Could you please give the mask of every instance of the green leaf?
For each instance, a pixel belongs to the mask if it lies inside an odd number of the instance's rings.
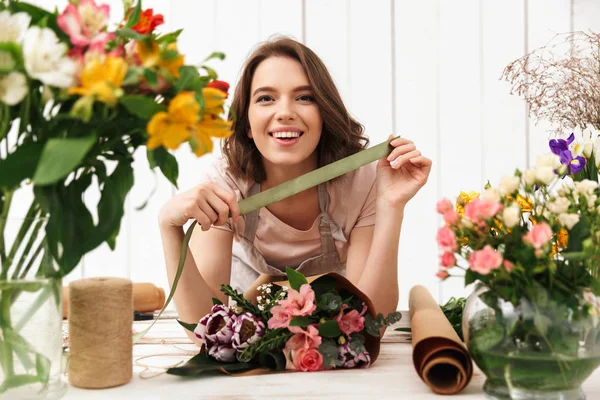
[[[21,46],[16,43],[12,42],[5,42],[0,44],[0,53],[4,53],[4,54],[9,56],[12,62],[8,65],[3,67],[6,68],[6,72],[12,71],[16,65],[23,65],[23,59]]]
[[[13,13],[19,12],[23,12],[31,16],[31,26],[40,24],[45,18],[46,22],[46,26],[52,30],[62,42],[69,43],[70,40],[68,35],[57,26],[57,14],[27,3],[19,1],[11,1],[9,7]]]
[[[156,39],[157,43],[160,44],[167,44],[175,42],[183,30],[184,29],[180,29],[175,31],[161,36]]]
[[[33,175],[35,171],[44,147],[44,143],[30,142],[20,145],[14,153],[10,154],[4,159],[0,159],[0,187],[10,190],[18,187],[21,182],[26,179],[30,179]]]
[[[151,35],[147,35],[141,34],[131,29],[127,28],[123,28],[119,29],[115,32],[118,38],[129,39],[137,41],[142,41],[148,39]]]
[[[321,300],[318,305],[319,309],[321,309],[331,314],[336,314],[341,310],[343,302],[342,303],[342,298],[338,295],[332,292],[328,292],[323,295]]]
[[[162,111],[166,111],[166,107],[164,105],[157,103],[152,99],[144,96],[138,95],[128,95],[120,98],[119,102],[132,114],[142,119],[146,120],[150,120],[155,113]]]
[[[174,87],[177,92],[185,90],[196,90],[196,84],[200,76],[196,67],[190,66],[182,66],[179,70],[180,75],[178,80],[175,82]]]
[[[319,334],[319,336],[332,338],[340,336],[342,333],[340,329],[339,328],[338,322],[334,320],[330,320],[320,324],[318,328]]]
[[[207,76],[212,80],[214,80],[218,79],[218,75],[216,71],[213,69],[205,65],[202,65],[201,68],[205,70],[207,72]]]
[[[206,353],[201,353],[188,360],[182,367],[169,368],[166,373],[181,376],[193,376],[195,377],[217,372],[222,368],[230,372],[242,372],[258,368],[260,366],[256,364],[238,362],[232,363],[226,363],[220,362],[210,357]]]
[[[137,85],[139,84],[144,73],[144,68],[135,66],[129,66],[126,73],[125,77],[122,83],[122,86]]]
[[[48,140],[42,152],[33,180],[36,185],[46,185],[54,183],[63,178],[76,169],[84,158],[87,153],[92,147],[96,141],[95,135],[81,138],[56,138]]]
[[[466,286],[474,282],[478,279],[477,274],[471,270],[469,269],[468,269],[465,274],[465,280],[464,285]]]
[[[134,183],[133,171],[130,160],[122,160],[117,166],[113,172],[104,183],[101,193],[101,198],[97,206],[98,214],[98,225],[90,232],[83,236],[83,242],[84,254],[98,247],[101,243],[105,241],[110,245],[114,240],[119,231],[122,218],[124,214],[124,205],[126,197]]]
[[[127,28],[131,28],[135,26],[139,21],[142,11],[142,1],[138,0],[136,6],[132,11],[128,18],[127,22],[125,26]]]
[[[158,82],[158,73],[150,69],[145,69],[144,72],[144,77],[148,85],[152,88],[157,88]]]
[[[147,150],[147,157],[149,162],[150,168],[154,168],[158,166],[165,177],[178,189],[177,179],[178,181],[178,163],[176,158],[171,154],[163,147],[159,147],[154,150]]]
[[[319,353],[321,353],[323,357],[323,364],[327,367],[334,367],[342,365],[338,358],[339,352],[338,347],[334,341],[330,339],[323,339],[321,344],[319,347]]]
[[[215,58],[217,58],[221,60],[224,60],[226,57],[225,53],[219,52],[214,52],[208,56],[204,61],[205,62]]]
[[[214,297],[212,297],[212,300],[213,306],[216,305],[223,305],[222,301]]]
[[[173,49],[170,49],[163,51],[160,55],[161,60],[166,61],[168,61],[176,59],[180,55],[178,51]]]
[[[287,266],[286,271],[286,272],[288,279],[291,288],[297,291],[299,291],[301,286],[308,283],[306,277],[302,274],[288,267]]]
[[[281,371],[285,370],[286,360],[284,354],[280,351],[269,351],[271,352],[261,353],[258,358],[259,364],[264,367],[274,370]]]
[[[187,323],[177,319],[177,321],[180,325],[186,329],[191,332],[194,332],[198,324]]]
[[[47,382],[49,379],[51,364],[50,359],[46,357],[39,353],[36,353],[36,368],[37,376],[40,382]]]
[[[318,304],[321,300],[322,296],[326,293],[335,291],[336,286],[336,282],[334,278],[328,275],[324,275],[315,280],[311,283],[311,287],[315,293],[315,299]]]
[[[589,219],[584,215],[582,215],[578,223],[569,231],[569,235],[567,249],[568,252],[578,252],[583,250],[583,242],[590,234],[590,230]]]
[[[289,326],[298,326],[304,328],[308,327],[311,324],[315,322],[308,316],[296,316],[291,319]]]

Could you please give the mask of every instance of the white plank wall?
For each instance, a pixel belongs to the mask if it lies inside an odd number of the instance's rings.
[[[495,185],[504,174],[533,164],[537,155],[547,152],[548,124],[534,124],[527,116],[524,101],[508,94],[509,84],[498,79],[509,62],[546,43],[556,34],[574,30],[600,30],[600,8],[597,0],[508,0],[504,2],[468,0],[453,1],[429,0],[414,1],[396,0],[377,1],[361,0],[196,0],[144,0],[144,5],[166,16],[161,31],[184,28],[178,46],[186,56],[186,62],[198,64],[213,51],[226,52],[227,60],[210,62],[224,80],[235,84],[246,56],[260,42],[276,34],[285,34],[305,42],[323,59],[336,83],[349,111],[363,124],[373,145],[383,141],[391,132],[415,140],[419,148],[435,162],[428,184],[407,207],[399,257],[400,281],[400,309],[407,309],[408,292],[414,284],[423,284],[444,302],[450,297],[467,294],[459,277],[440,284],[434,276],[439,258],[434,236],[441,221],[435,213],[435,203],[442,197],[454,198],[460,191],[481,190],[488,179]],[[67,281],[86,276],[110,275],[128,277],[136,281],[151,281],[167,289],[160,239],[156,221],[160,206],[176,192],[165,179],[148,172],[145,151],[135,155],[135,185],[126,203],[126,213],[115,251],[111,252],[105,245],[89,254]],[[215,153],[198,159],[186,147],[175,152],[180,164],[179,190],[186,190],[197,184],[197,176],[220,152],[216,143]],[[112,10],[112,21],[116,23],[123,9],[120,0],[108,0]],[[36,0],[36,4],[63,9],[67,0]],[[135,211],[154,189],[154,194],[145,210]],[[91,195],[85,199],[92,203],[99,199]]]

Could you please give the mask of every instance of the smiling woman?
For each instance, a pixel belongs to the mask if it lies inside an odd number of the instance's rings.
[[[368,142],[361,125],[349,115],[326,67],[314,52],[302,44],[287,38],[279,38],[260,45],[247,60],[235,92],[231,108],[236,118],[233,123],[233,134],[223,142],[223,156],[199,177],[199,185],[170,199],[162,208],[159,219],[169,279],[172,284],[177,268],[183,236],[182,226],[189,220],[197,220],[202,229],[193,232],[182,276],[175,295],[175,303],[181,320],[195,323],[211,309],[213,297],[227,301],[219,289],[222,284],[231,284],[234,289],[245,291],[262,274],[284,277],[287,266],[307,276],[333,272],[342,273],[374,302],[376,311],[386,314],[396,310],[398,299],[398,246],[405,205],[425,183],[431,168],[431,161],[422,155],[410,140],[398,138],[390,141],[393,149],[389,157],[357,169],[340,177],[240,217],[238,201],[356,153],[365,148]]]

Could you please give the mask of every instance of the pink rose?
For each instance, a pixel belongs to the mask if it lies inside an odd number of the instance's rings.
[[[447,278],[449,276],[448,272],[444,270],[441,270],[436,273],[436,275],[437,277],[443,280]]]
[[[443,215],[443,218],[446,223],[450,225],[456,225],[459,220],[459,215],[453,210],[448,210],[450,211],[446,211]]]
[[[323,357],[320,352],[316,349],[313,348],[307,349],[302,348],[293,352],[293,363],[296,368],[301,371],[306,372],[318,371],[323,369]]]
[[[505,269],[507,272],[511,272],[514,267],[514,264],[507,260],[504,260],[503,265]]]
[[[319,335],[318,329],[313,325],[309,325],[306,331],[300,327],[296,326],[290,326],[289,328],[290,332],[296,334],[290,338],[286,343],[285,348],[289,350],[297,350],[301,348],[306,349],[313,348],[317,348],[321,345],[322,339]]]
[[[523,240],[528,243],[532,245],[535,249],[539,249],[552,238],[553,234],[551,227],[545,222],[541,222],[533,226],[532,230],[523,236]]]
[[[472,253],[469,259],[470,269],[480,274],[485,275],[489,274],[493,270],[499,267],[502,263],[503,259],[502,255],[493,249],[490,245],[486,245],[482,250],[476,251]]]
[[[484,220],[492,218],[498,214],[503,208],[502,204],[489,201],[485,201],[477,198],[470,203],[465,206],[465,216],[471,221],[481,227],[485,226]]]
[[[444,226],[438,230],[436,239],[439,246],[444,252],[451,251],[456,251],[458,248],[458,244],[454,233],[450,227]]]
[[[455,265],[456,263],[456,259],[453,253],[451,252],[446,252],[444,253],[443,253],[440,260],[440,264],[442,267],[449,268]]]
[[[363,307],[361,313],[354,309],[344,315],[344,311],[350,307],[346,304],[343,305],[341,310],[337,316],[332,319],[337,321],[339,327],[342,332],[348,336],[352,333],[359,332],[363,330],[364,326],[364,316],[367,311],[367,306],[363,301],[362,306]]]
[[[453,205],[451,201],[445,198],[438,201],[438,202],[436,206],[437,213],[441,214],[445,214],[448,210],[449,211],[453,210]]]

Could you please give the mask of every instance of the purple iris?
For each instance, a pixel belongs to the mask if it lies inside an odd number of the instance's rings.
[[[573,142],[575,138],[573,132],[566,140],[562,139],[551,139],[549,143],[550,148],[553,154],[559,155],[561,164],[566,165],[568,170],[568,175],[576,174],[582,170],[586,166],[586,161],[584,157],[578,156],[574,158],[569,146]]]

